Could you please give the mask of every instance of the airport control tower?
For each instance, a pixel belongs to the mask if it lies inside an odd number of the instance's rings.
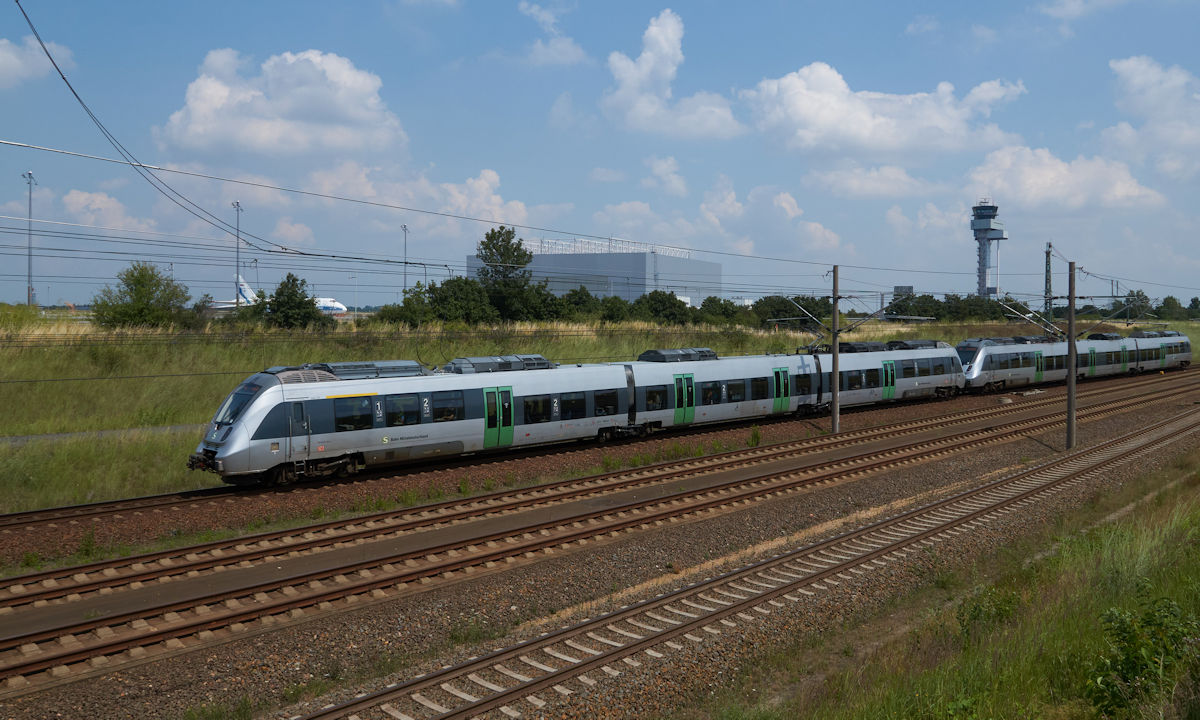
[[[1003,221],[997,219],[998,207],[988,198],[983,198],[973,209],[971,228],[978,246],[977,294],[982,297],[993,298],[998,294],[998,279],[996,271],[999,245],[999,241],[1008,239]],[[992,244],[996,243],[994,252]]]

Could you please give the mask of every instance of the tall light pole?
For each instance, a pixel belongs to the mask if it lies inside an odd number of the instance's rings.
[[[32,188],[36,183],[32,170],[22,174],[28,185],[27,246],[27,305],[32,307],[34,303],[34,291],[32,277]]]
[[[235,296],[235,311],[240,308],[240,289],[239,285],[240,265],[240,216],[242,209],[239,201],[233,201],[232,206],[235,210],[236,215],[235,228],[235,284],[234,288]]]
[[[357,274],[352,274],[351,277],[355,282],[355,302],[354,319],[356,323],[358,316],[358,278]]]
[[[407,287],[407,237],[408,229],[406,224],[400,225],[404,235],[404,253],[403,257],[404,261],[403,282],[403,288],[406,293]]]

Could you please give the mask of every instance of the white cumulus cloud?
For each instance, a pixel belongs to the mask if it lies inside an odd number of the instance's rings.
[[[27,80],[41,77],[51,72],[52,66],[34,37],[26,36],[19,45],[5,38],[0,38],[0,89],[11,88]],[[64,46],[48,41],[47,46],[61,67],[68,69],[74,67],[71,51]]]
[[[1129,0],[1054,0],[1037,7],[1040,11],[1049,16],[1057,19],[1067,21],[1074,20],[1097,11],[1125,4]]]
[[[761,130],[782,135],[789,146],[803,150],[818,149],[839,151],[896,152],[926,151],[937,152],[953,151],[983,144],[999,144],[1011,140],[994,125],[980,123],[978,119],[987,117],[995,106],[1012,100],[1025,92],[1024,84],[995,80],[977,85],[960,100],[955,94],[953,85],[942,81],[933,92],[903,95],[852,89],[837,70],[824,62],[815,62],[780,78],[763,79],[754,90],[745,90],[740,94],[755,110],[758,126]]]
[[[1063,161],[1044,148],[1034,149],[1018,146],[1010,146],[990,152],[982,164],[970,171],[970,179],[979,188],[986,188],[992,196],[1010,198],[1026,207],[1050,207],[1072,209],[1087,207],[1150,207],[1162,204],[1165,200],[1157,191],[1143,186],[1134,178],[1126,164],[1096,156],[1088,158],[1082,155],[1071,161]]]
[[[315,240],[313,231],[305,224],[293,221],[290,217],[285,216],[278,219],[275,227],[272,232],[272,236],[279,239],[283,244],[292,246],[301,245],[312,246]]]
[[[72,189],[62,199],[63,206],[72,219],[83,224],[132,230],[153,230],[157,224],[151,219],[142,219],[130,216],[122,203],[106,193],[94,193]]]
[[[641,186],[653,189],[660,189],[667,194],[676,197],[685,197],[688,192],[686,182],[682,176],[678,173],[679,167],[678,163],[674,157],[660,158],[656,156],[651,156],[645,160],[645,164],[651,169],[651,176],[642,179]]]
[[[889,165],[871,168],[858,167],[828,171],[812,171],[805,178],[805,182],[810,185],[825,187],[837,195],[852,197],[870,196],[879,197],[896,197],[928,194],[939,190],[937,185],[913,177],[902,167]]]
[[[382,82],[378,76],[355,67],[351,61],[336,54],[310,50],[297,53],[287,52],[272,56],[260,65],[258,75],[248,76],[242,74],[246,61],[233,49],[210,50],[197,77],[187,88],[185,106],[171,115],[165,126],[157,131],[160,141],[194,150],[239,150],[278,155],[288,155],[319,151],[377,150],[406,144],[407,139],[398,119],[388,109],[379,94]]]
[[[558,24],[561,10],[548,8],[522,0],[517,7],[520,12],[534,20],[548,37],[536,40],[530,48],[527,60],[534,65],[544,66],[563,65],[567,66],[587,62],[589,59],[585,51],[573,39],[562,34]]]
[[[1149,158],[1158,171],[1176,180],[1188,180],[1200,173],[1200,79],[1180,66],[1164,67],[1148,56],[1137,56],[1109,62],[1117,79],[1117,107],[1140,121],[1140,126],[1122,122],[1104,131],[1104,138],[1114,150],[1126,153],[1138,160]]]
[[[682,50],[683,22],[673,11],[667,9],[651,20],[643,36],[643,51],[635,60],[619,52],[612,52],[607,61],[615,83],[603,96],[602,105],[609,114],[629,129],[686,138],[729,138],[744,132],[744,127],[734,118],[728,99],[713,93],[703,91],[673,102],[671,85],[684,58]]]

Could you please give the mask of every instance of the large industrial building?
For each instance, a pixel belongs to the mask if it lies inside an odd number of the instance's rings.
[[[555,240],[524,240],[524,247],[533,253],[533,260],[527,267],[535,282],[547,282],[550,291],[560,296],[582,286],[598,297],[616,296],[629,301],[656,290],[671,292],[696,307],[708,296],[720,296],[722,285],[721,264],[693,259],[689,250],[661,247],[619,240],[591,240],[587,239]],[[466,257],[469,276],[475,277],[482,264],[476,255]]]

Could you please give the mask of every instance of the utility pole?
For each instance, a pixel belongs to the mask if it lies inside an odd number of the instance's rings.
[[[31,307],[34,305],[34,297],[35,293],[32,278],[32,188],[36,183],[32,169],[21,175],[28,183],[27,248],[27,305]]]
[[[1046,245],[1045,258],[1045,285],[1044,292],[1045,296],[1044,305],[1044,316],[1048,322],[1053,322],[1052,311],[1052,285],[1051,262],[1052,243],[1048,241]]]
[[[832,294],[832,313],[831,330],[832,340],[831,395],[831,433],[835,435],[839,433],[840,427],[840,411],[839,336],[839,312],[838,308],[839,292],[839,266],[834,264],[833,269]]]
[[[232,206],[235,210],[236,217],[235,232],[235,283],[234,287],[235,297],[235,311],[240,308],[240,288],[239,284],[240,268],[240,216],[242,209],[239,201],[233,201]]]
[[[358,309],[359,305],[358,300],[358,277],[356,273],[351,275],[351,277],[355,282],[355,308],[353,317],[355,322],[357,322],[358,316]]]
[[[1066,450],[1074,449],[1076,442],[1076,386],[1077,364],[1075,313],[1076,300],[1075,275],[1075,262],[1071,261],[1069,265],[1068,331],[1068,341],[1067,345],[1068,359],[1066,438]]]
[[[403,257],[404,261],[403,276],[403,290],[407,292],[407,237],[408,229],[406,224],[400,225],[404,235]]]

